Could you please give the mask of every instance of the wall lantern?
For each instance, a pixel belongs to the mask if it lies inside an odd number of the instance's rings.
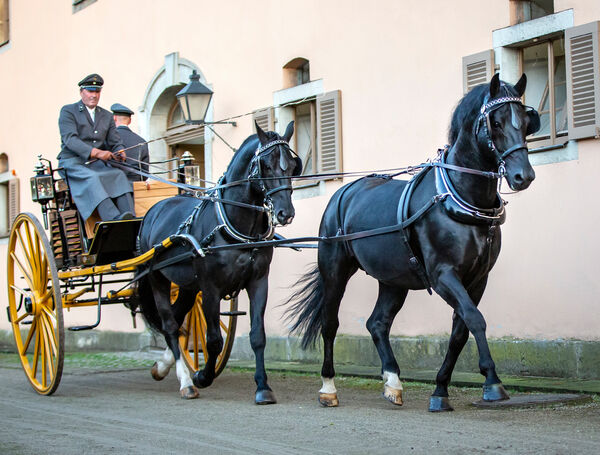
[[[190,82],[181,90],[176,95],[180,103],[184,118],[186,124],[203,124],[208,107],[213,94],[211,90],[199,81],[200,77],[194,69],[190,77]]]

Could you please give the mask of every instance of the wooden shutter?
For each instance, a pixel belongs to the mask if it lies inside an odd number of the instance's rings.
[[[600,21],[595,22],[586,24],[565,30],[565,47],[567,82],[568,128],[568,139],[577,139],[600,136],[600,66],[599,39]]]
[[[316,99],[317,123],[317,152],[318,172],[342,172],[342,133],[341,110],[341,91],[337,91],[329,92]]]
[[[465,94],[477,85],[486,83],[490,81],[495,72],[494,55],[494,51],[491,49],[486,51],[463,57],[462,61],[463,69],[463,92]]]
[[[15,178],[8,181],[8,227],[9,231],[14,220],[20,212],[19,182],[19,178]]]
[[[253,113],[253,117],[252,128],[254,133],[256,133],[256,130],[254,122],[255,120],[263,131],[274,131],[274,124],[273,107],[268,108],[256,111]]]

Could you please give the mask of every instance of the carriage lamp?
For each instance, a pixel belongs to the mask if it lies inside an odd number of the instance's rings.
[[[43,205],[54,199],[54,191],[53,178],[48,169],[40,160],[34,168],[35,176],[30,179],[32,199],[34,202],[38,202]]]
[[[195,186],[200,186],[200,166],[193,164],[195,160],[193,156],[189,151],[185,151],[182,156],[180,162],[181,160],[180,170],[179,168],[181,178],[183,178],[185,184]]]
[[[176,95],[181,107],[185,123],[193,125],[214,124],[231,124],[236,127],[236,122],[230,121],[210,122],[206,122],[205,118],[213,93],[210,89],[200,82],[200,76],[194,69],[190,77],[190,82],[182,89]]]

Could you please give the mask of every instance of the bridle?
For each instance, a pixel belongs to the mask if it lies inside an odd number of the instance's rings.
[[[285,153],[287,151],[291,153],[295,158],[299,159],[297,154],[291,149],[288,142],[283,139],[278,139],[269,142],[262,146],[257,148],[251,161],[248,179],[250,182],[257,185],[264,196],[264,206],[269,208],[270,217],[275,224],[278,224],[274,212],[273,204],[271,196],[280,191],[294,191],[289,177],[285,184],[269,189],[266,187],[265,182],[268,178],[263,177],[261,167],[261,160],[275,151],[279,149],[280,155],[279,165],[284,172],[288,166]]]
[[[263,177],[261,169],[261,159],[270,154],[276,149],[280,149],[280,165],[283,171],[287,169],[287,162],[284,154],[286,149],[297,157],[297,156],[291,149],[288,142],[282,139],[277,139],[266,144],[256,150],[250,164],[249,173],[247,180],[252,184],[257,186],[264,197],[263,204],[267,213],[267,228],[265,232],[256,236],[248,236],[235,229],[227,216],[222,203],[218,202],[215,203],[216,213],[220,223],[219,227],[223,228],[230,236],[239,241],[246,242],[268,239],[270,240],[273,236],[275,231],[275,225],[279,224],[274,211],[274,205],[271,196],[280,191],[293,191],[290,179],[288,179],[288,183],[268,190],[264,182],[269,178]],[[224,184],[225,175],[219,180],[218,185]],[[221,198],[221,189],[217,189],[217,195]]]
[[[491,127],[490,114],[501,107],[506,104],[513,103],[518,104],[525,107],[519,97],[511,96],[500,97],[489,101],[489,96],[487,94],[476,122],[475,133],[476,140],[480,130],[484,133],[488,149],[498,157],[498,173],[502,177],[506,176],[505,160],[509,155],[518,150],[527,149],[527,142],[518,143],[502,152],[498,150],[491,135]]]

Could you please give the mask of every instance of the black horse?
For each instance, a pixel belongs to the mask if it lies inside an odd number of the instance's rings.
[[[145,266],[139,273],[146,273],[139,283],[139,296],[141,311],[149,325],[164,334],[168,347],[163,358],[153,366],[152,375],[157,380],[164,378],[172,365],[176,364],[182,398],[196,398],[198,394],[196,387],[207,387],[214,381],[216,360],[224,345],[220,329],[220,302],[224,297],[235,295],[244,288],[249,295],[251,323],[250,341],[256,357],[255,380],[257,384],[255,399],[257,404],[276,403],[275,397],[268,384],[264,363],[265,336],[263,319],[267,301],[269,269],[273,253],[273,247],[238,249],[217,249],[222,245],[245,243],[273,238],[275,224],[285,225],[291,222],[295,214],[291,199],[292,189],[290,177],[299,173],[302,167],[301,161],[290,149],[288,143],[294,130],[292,121],[282,137],[273,132],[263,132],[257,124],[257,134],[246,139],[234,156],[219,184],[221,189],[213,190],[212,195],[217,201],[204,201],[188,196],[179,196],[161,201],[150,209],[144,218],[139,235],[140,251],[146,251],[174,234],[183,243],[157,253],[157,261],[164,263],[190,250],[190,245],[203,253],[191,259],[156,269]],[[203,297],[203,310],[206,320],[207,358],[204,370],[195,372],[192,380],[179,352],[178,334],[185,316],[191,308],[199,291]],[[170,299],[171,282],[179,286],[178,297],[172,306]]]
[[[436,387],[430,402],[430,411],[451,411],[447,389],[456,360],[468,338],[469,330],[474,336],[479,352],[479,369],[485,377],[483,400],[495,401],[508,398],[497,375],[486,338],[486,322],[477,307],[485,289],[489,274],[500,252],[500,225],[504,220],[504,202],[497,192],[498,180],[505,176],[511,188],[516,191],[526,189],[536,176],[529,162],[525,137],[539,129],[538,113],[522,105],[520,99],[527,87],[524,74],[515,86],[503,83],[496,74],[489,84],[477,86],[463,98],[453,113],[449,134],[450,145],[437,161],[428,164],[410,183],[385,176],[370,176],[345,185],[334,194],[325,211],[320,226],[320,235],[328,237],[343,236],[341,241],[319,241],[318,266],[300,279],[301,288],[289,299],[288,313],[293,320],[292,332],[304,332],[303,348],[314,344],[320,331],[324,341],[323,386],[318,399],[323,406],[337,406],[338,400],[334,384],[333,347],[338,325],[338,310],[348,280],[359,268],[379,281],[379,294],[373,311],[366,324],[381,358],[385,397],[395,404],[402,405],[402,385],[399,379],[400,371],[389,342],[389,332],[395,316],[402,307],[409,290],[432,288],[454,309],[452,331],[447,354],[436,380]],[[351,234],[374,230],[364,237],[352,239]],[[381,227],[400,225],[404,228],[387,230]]]

